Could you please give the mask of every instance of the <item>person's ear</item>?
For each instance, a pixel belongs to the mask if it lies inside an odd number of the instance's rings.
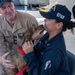
[[[63,23],[62,22],[58,22],[60,23],[57,23],[57,29],[59,29],[63,27]]]

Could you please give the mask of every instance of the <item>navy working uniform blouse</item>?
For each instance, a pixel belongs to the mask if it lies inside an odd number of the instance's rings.
[[[66,49],[64,39],[62,33],[59,33],[59,34],[55,36],[47,42],[46,42],[49,36],[49,35],[47,32],[34,47],[34,52],[31,52],[25,55],[24,58],[28,65],[29,71],[30,71],[30,75],[69,75],[70,71],[69,70],[68,62],[66,53]]]

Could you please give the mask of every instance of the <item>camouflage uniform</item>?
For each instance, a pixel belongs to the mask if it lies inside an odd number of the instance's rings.
[[[29,14],[21,12],[16,11],[16,19],[12,28],[12,25],[8,22],[7,21],[3,16],[0,16],[0,56],[2,56],[7,50],[8,47],[11,51],[16,43],[17,45],[18,43],[21,39],[23,35],[23,31],[24,32],[33,25],[39,26],[38,25],[38,24],[35,18]],[[4,69],[3,71],[2,68],[3,68],[2,65],[0,65],[0,75],[5,75],[7,74],[3,74]]]

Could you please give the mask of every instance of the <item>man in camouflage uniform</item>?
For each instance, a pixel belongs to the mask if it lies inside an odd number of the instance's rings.
[[[38,25],[38,24],[35,18],[29,14],[21,12],[15,11],[14,7],[14,3],[10,0],[0,0],[0,6],[2,15],[0,17],[0,75],[7,75],[4,73],[3,66],[10,68],[14,68],[15,66],[12,64],[9,63],[12,61],[4,59],[6,58],[6,56],[10,53],[5,53],[7,49],[7,46],[11,51],[16,43],[16,46],[21,39],[23,34],[23,32],[24,32],[33,25],[39,26]]]

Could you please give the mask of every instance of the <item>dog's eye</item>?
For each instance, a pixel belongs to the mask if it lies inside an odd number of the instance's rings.
[[[35,27],[35,32],[37,30]]]

